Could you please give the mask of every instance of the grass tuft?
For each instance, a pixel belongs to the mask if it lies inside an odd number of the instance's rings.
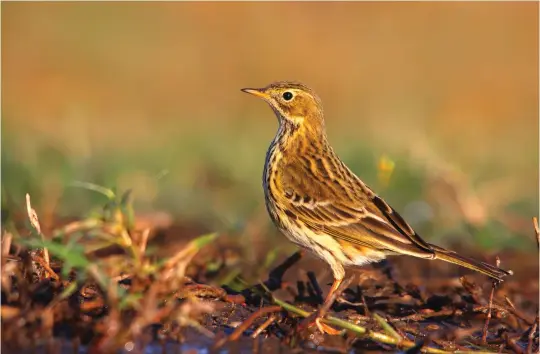
[[[190,295],[188,284],[193,282],[185,276],[187,267],[195,255],[219,236],[215,233],[206,234],[194,239],[169,258],[160,260],[147,247],[150,228],[136,229],[131,194],[131,190],[120,194],[113,190],[88,182],[76,182],[74,186],[84,188],[104,195],[108,199],[99,214],[78,220],[52,230],[48,236],[42,232],[38,217],[27,195],[27,210],[30,226],[25,230],[7,230],[2,236],[2,295],[5,301],[2,306],[4,337],[7,348],[25,348],[29,344],[27,338],[34,338],[39,342],[52,338],[53,328],[69,325],[76,332],[75,337],[84,338],[87,331],[92,332],[90,347],[100,352],[111,352],[123,347],[125,343],[136,341],[155,324],[178,329],[189,326],[211,336],[198,322],[200,315],[214,310],[214,306]],[[93,319],[89,324],[87,318]]]

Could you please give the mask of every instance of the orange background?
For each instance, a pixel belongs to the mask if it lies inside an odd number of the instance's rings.
[[[38,199],[47,199],[46,184],[56,182],[59,196],[72,179],[134,188],[142,209],[162,208],[176,215],[200,215],[216,225],[249,218],[262,202],[260,182],[265,150],[276,129],[276,121],[268,107],[238,91],[243,87],[263,86],[274,80],[300,80],[313,87],[323,100],[331,142],[360,176],[375,184],[378,159],[384,155],[396,160],[395,183],[388,192],[402,209],[411,195],[399,196],[408,183],[399,183],[400,171],[411,168],[421,175],[448,168],[465,180],[469,191],[477,194],[486,214],[495,217],[518,202],[528,206],[517,210],[518,221],[510,222],[516,232],[530,232],[530,215],[538,211],[538,4],[533,2],[377,3],[105,3],[1,3],[2,9],[2,118],[3,190],[17,205],[27,189],[33,191]],[[61,162],[46,162],[42,150],[53,149],[61,155]],[[429,178],[416,195],[423,198],[430,193]],[[163,180],[154,180],[164,169],[169,175]],[[437,215],[444,217],[444,203]]]

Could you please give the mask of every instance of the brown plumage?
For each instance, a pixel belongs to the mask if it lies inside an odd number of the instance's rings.
[[[388,255],[407,255],[428,259],[439,259],[480,272],[498,280],[511,273],[486,263],[467,258],[456,253],[425,242],[402,218],[398,213],[359,179],[338,157],[328,142],[324,124],[322,104],[315,92],[305,85],[297,82],[276,82],[264,88],[241,90],[264,99],[275,112],[279,122],[278,131],[268,150],[265,163],[263,181],[267,209],[273,221],[289,239],[300,246],[308,249],[324,260],[331,266],[335,280],[327,299],[337,288],[345,275],[345,267],[357,266],[382,260]],[[329,332],[333,331],[319,322],[316,314],[317,324],[322,331]]]

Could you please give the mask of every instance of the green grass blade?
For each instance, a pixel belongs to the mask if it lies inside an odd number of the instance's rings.
[[[74,181],[68,186],[74,187],[81,188],[96,192],[101,194],[105,196],[110,200],[114,200],[116,197],[116,193],[112,190],[102,186],[89,182],[78,181]]]

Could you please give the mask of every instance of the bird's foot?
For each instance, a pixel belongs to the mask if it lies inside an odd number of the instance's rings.
[[[300,331],[316,326],[320,332],[324,334],[334,335],[338,335],[342,332],[322,322],[322,318],[319,311],[316,311],[309,316],[301,321],[297,329]]]

